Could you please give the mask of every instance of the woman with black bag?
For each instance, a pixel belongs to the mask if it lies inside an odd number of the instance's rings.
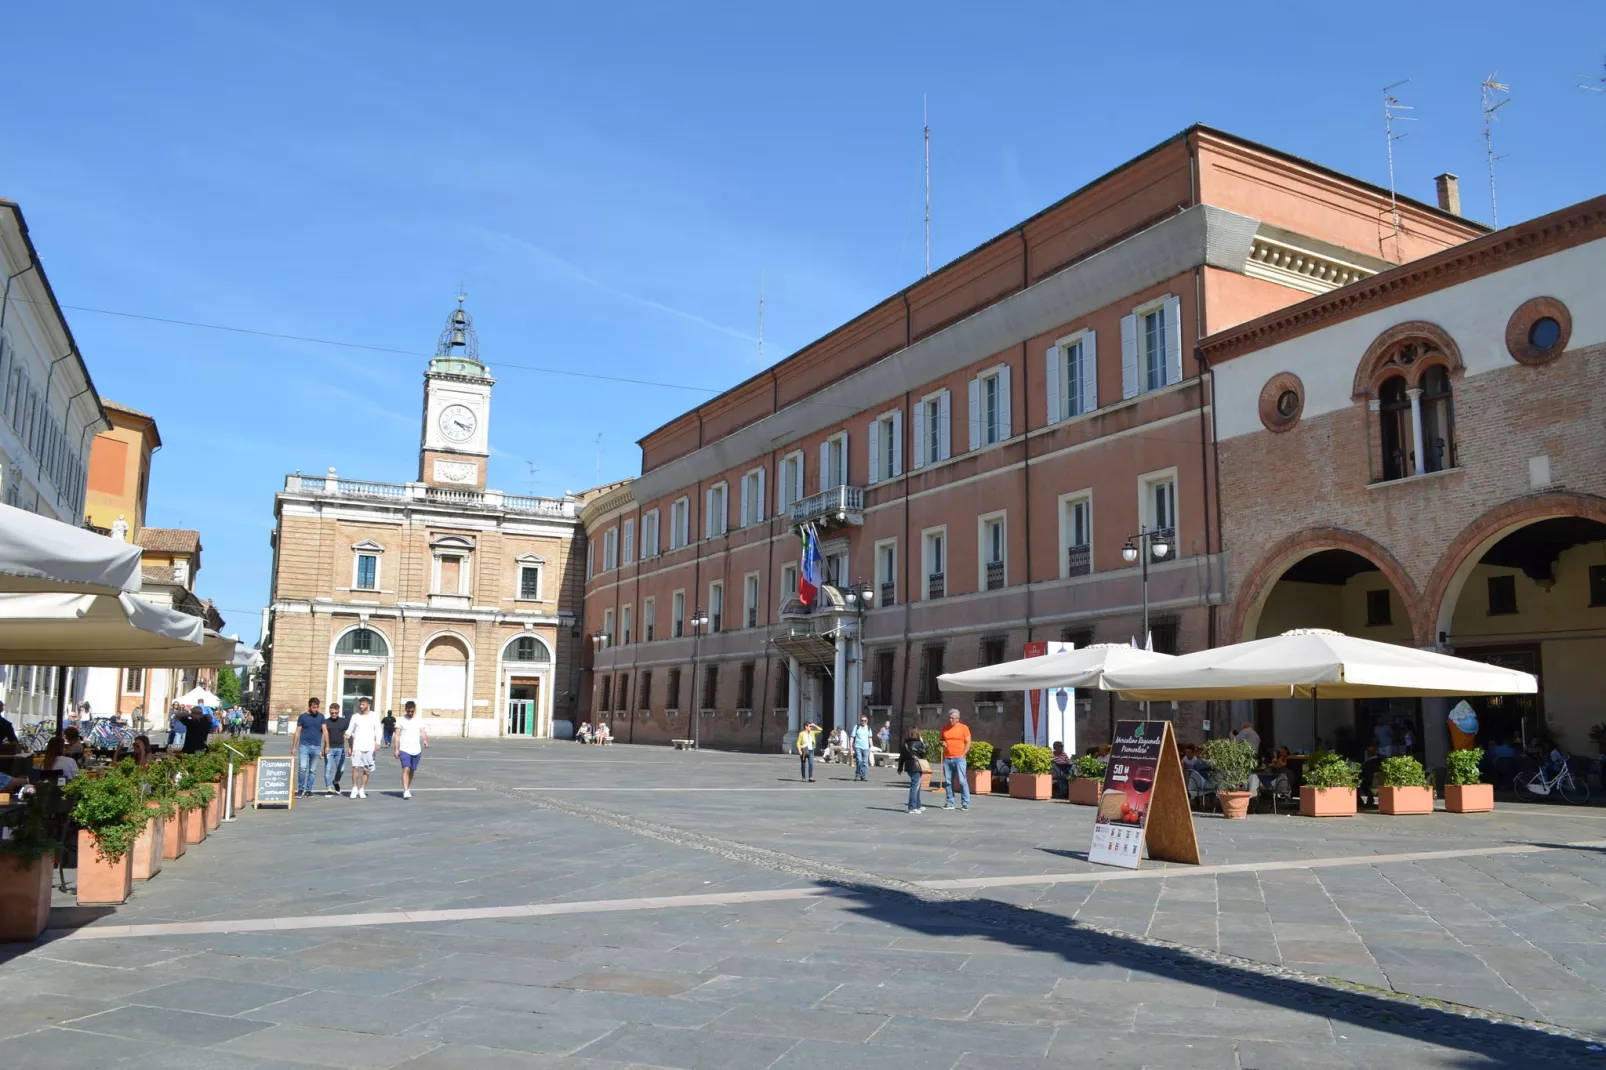
[[[897,768],[899,772],[907,773],[910,778],[910,788],[908,804],[908,812],[912,814],[923,812],[920,796],[923,776],[931,770],[926,758],[926,746],[918,728],[909,728],[900,749]]]

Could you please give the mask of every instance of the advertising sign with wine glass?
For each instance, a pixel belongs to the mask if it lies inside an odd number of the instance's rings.
[[[1100,797],[1089,860],[1098,863],[1136,869],[1146,853],[1151,859],[1198,864],[1199,858],[1182,768],[1171,724],[1167,721],[1122,721],[1117,724]]]

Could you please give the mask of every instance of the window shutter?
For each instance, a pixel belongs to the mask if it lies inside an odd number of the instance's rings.
[[[1180,298],[1172,297],[1166,300],[1164,307],[1164,319],[1167,343],[1166,364],[1166,381],[1168,385],[1182,381],[1182,342],[1180,326]]]
[[[969,450],[974,451],[979,449],[981,444],[982,426],[980,407],[980,379],[973,379],[969,382],[968,393],[969,441]]]
[[[705,538],[712,537],[714,530],[714,490],[711,488],[705,492]]]
[[[903,415],[901,410],[895,410],[892,415],[892,476],[901,476],[903,472]]]
[[[801,500],[804,496],[805,482],[805,455],[801,450],[795,456],[796,462],[794,475],[795,479],[793,501]]]
[[[999,414],[999,441],[1006,441],[1012,437],[1011,398],[1011,368],[1008,364],[1001,366],[998,372]]]
[[[1080,414],[1094,411],[1099,407],[1097,377],[1097,353],[1096,332],[1090,330],[1082,337],[1081,352],[1077,372],[1079,378]]]
[[[841,480],[839,485],[846,485],[850,483],[849,434],[845,430],[841,435]]]
[[[937,460],[945,461],[951,457],[951,392],[945,388],[940,396],[939,441],[939,455]]]
[[[1132,398],[1140,392],[1136,330],[1136,319],[1134,315],[1127,315],[1121,321],[1122,369],[1122,399]]]
[[[880,437],[877,433],[880,420],[874,420],[869,424],[868,433],[868,455],[869,459],[868,470],[868,484],[874,484],[879,481],[880,459]]]
[[[756,500],[753,518],[755,523],[762,522],[766,515],[766,469],[761,468],[757,471],[756,486]]]
[[[926,402],[923,400],[916,403],[913,414],[914,444],[913,467],[918,469],[924,466],[928,460],[927,455]]]
[[[750,511],[751,505],[749,485],[753,480],[748,476],[744,476],[741,482],[740,525],[745,526],[751,522],[751,515]]]
[[[818,489],[822,493],[829,489],[828,481],[829,475],[829,461],[830,439],[821,442],[820,451],[820,460],[818,484]]]
[[[1046,409],[1046,423],[1051,425],[1060,421],[1063,408],[1060,366],[1063,360],[1063,350],[1059,345],[1048,347],[1046,354],[1046,383],[1045,387]]]

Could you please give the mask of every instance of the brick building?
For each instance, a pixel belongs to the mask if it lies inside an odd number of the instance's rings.
[[[1606,266],[1605,196],[1483,237],[1208,337],[1199,349],[1214,385],[1228,592],[1233,601],[1221,641],[1235,642],[1309,625],[1445,651],[1535,672],[1543,688],[1536,698],[1476,700],[1485,742],[1520,733],[1555,738],[1574,753],[1593,753],[1587,732],[1600,715],[1600,668],[1606,661],[1606,309],[1598,294]],[[1370,742],[1377,719],[1424,742],[1433,765],[1443,759],[1445,699],[1322,703],[1317,726],[1307,702],[1245,704],[1238,713],[1258,720],[1262,739],[1304,747],[1317,732],[1330,743]]]
[[[330,469],[326,476],[289,475],[275,500],[273,581],[264,649],[269,678],[269,714],[299,712],[309,696],[353,707],[357,697],[369,697],[378,710],[400,712],[403,701],[414,698],[434,734],[484,737],[553,735],[556,721],[572,719],[578,662],[580,597],[578,499],[520,496],[485,488],[491,392],[494,382],[478,354],[478,337],[461,306],[450,315],[424,379],[424,405],[417,480],[406,484],[349,479]]]
[[[938,674],[1021,656],[1026,641],[1123,642],[1141,634],[1146,593],[1156,649],[1194,650],[1220,641],[1227,595],[1209,388],[1192,356],[1198,338],[1481,235],[1482,228],[1429,205],[1402,199],[1396,230],[1387,191],[1206,127],[1192,127],[963,256],[791,356],[642,438],[642,474],[589,500],[581,514],[589,542],[584,617],[593,650],[580,690],[589,717],[611,719],[616,737],[639,742],[698,736],[715,745],[777,749],[805,718],[829,726],[866,710],[898,727],[935,722],[944,703]],[[954,696],[980,737],[1004,743],[1022,738],[1021,695]],[[814,607],[796,600],[800,526],[819,530],[829,584]],[[1168,553],[1151,558],[1147,591],[1122,549],[1139,532],[1159,530]],[[1078,703],[1079,739],[1103,739],[1109,712]],[[1185,706],[1176,713],[1184,734],[1197,734],[1204,709]]]

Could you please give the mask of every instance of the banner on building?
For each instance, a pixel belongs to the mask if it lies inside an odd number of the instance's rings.
[[[1098,806],[1089,860],[1096,863],[1136,869],[1147,850],[1152,859],[1197,865],[1200,861],[1180,758],[1170,721],[1119,721],[1116,728]]]
[[[1068,753],[1075,754],[1075,690],[1068,688],[1038,689],[1028,691],[1024,711],[1024,742],[1048,747],[1054,742],[1063,742]],[[1023,657],[1029,658],[1070,651],[1074,645],[1064,642],[1033,641],[1025,643]]]

